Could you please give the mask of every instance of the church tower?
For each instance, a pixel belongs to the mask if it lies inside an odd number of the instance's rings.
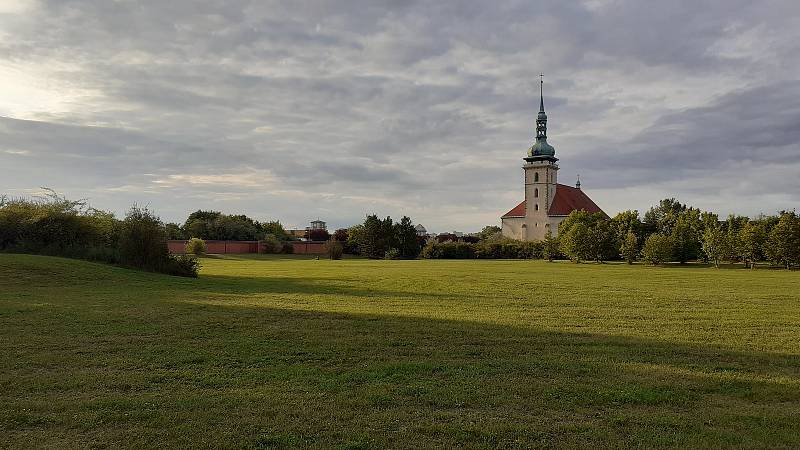
[[[554,147],[547,142],[547,116],[545,112],[543,100],[543,75],[540,75],[540,109],[537,116],[536,125],[536,136],[535,143],[529,148],[527,157],[523,158],[526,162],[523,166],[525,177],[525,189],[526,219],[523,225],[522,240],[543,239],[549,225],[548,212],[556,193],[558,165]]]
[[[544,109],[543,94],[543,79],[540,79],[540,107],[536,121],[536,135],[535,142],[528,150],[523,167],[524,175],[525,199],[501,218],[501,229],[504,236],[514,239],[530,241],[543,240],[548,230],[557,237],[559,224],[573,211],[582,210],[592,213],[604,213],[581,189],[579,178],[575,187],[558,184],[557,177],[559,168],[554,147],[547,142],[547,116]]]

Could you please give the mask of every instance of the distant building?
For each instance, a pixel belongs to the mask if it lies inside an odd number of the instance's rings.
[[[418,237],[423,237],[427,236],[427,232],[426,228],[422,225],[421,224],[417,224],[415,228],[416,229],[416,233]]]
[[[582,190],[579,179],[574,187],[557,183],[557,173],[559,169],[554,147],[547,142],[547,116],[544,110],[543,95],[540,91],[540,108],[537,118],[537,127],[536,141],[529,150],[523,166],[525,185],[525,199],[519,204],[501,217],[503,235],[510,238],[522,240],[543,240],[549,228],[555,237],[558,233],[558,225],[574,210],[584,210],[590,213],[603,212]]]
[[[286,230],[290,236],[302,239],[307,239],[310,232],[317,230],[327,230],[326,222],[317,219],[310,222],[310,226],[303,229],[292,229]]]

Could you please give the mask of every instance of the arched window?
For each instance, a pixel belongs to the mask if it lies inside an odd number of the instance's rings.
[[[538,188],[535,188],[535,190],[534,194],[535,198],[538,198],[539,197],[539,193]]]
[[[539,203],[535,204],[535,210],[538,211],[539,209],[539,205],[537,204]]]
[[[534,175],[534,182],[538,182],[539,180],[539,174],[537,171]]]

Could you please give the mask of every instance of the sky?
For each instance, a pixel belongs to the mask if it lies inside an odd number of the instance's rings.
[[[800,207],[800,3],[796,0],[684,0],[488,1],[339,0],[335,1],[71,0],[0,0],[0,194],[30,197],[46,187],[122,216],[133,203],[150,207],[166,221],[182,222],[192,210],[209,209],[302,227],[318,217],[334,228],[361,222],[366,214],[409,216],[432,231],[476,231],[487,225],[499,225],[499,217],[524,198],[522,160],[534,139],[540,74],[544,74],[544,100],[549,119],[548,138],[560,160],[559,182],[572,185],[579,173],[584,191],[610,215],[629,208],[642,211],[668,197],[721,214],[769,214]]]

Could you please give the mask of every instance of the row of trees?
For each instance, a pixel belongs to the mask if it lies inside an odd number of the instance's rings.
[[[190,214],[182,225],[171,223],[166,224],[168,239],[182,239],[199,238],[205,240],[238,240],[242,241],[263,239],[268,236],[273,236],[280,241],[284,241],[292,239],[279,221],[259,222],[245,215],[230,215],[215,211],[198,210]],[[327,239],[327,232],[326,235],[321,240]]]
[[[601,213],[591,214],[581,211],[575,211],[563,221],[559,228],[559,238],[555,239],[549,233],[544,240],[546,257],[551,258],[559,252],[573,261],[622,259],[631,263],[638,259],[654,264],[672,261],[683,263],[693,260],[711,261],[718,266],[721,261],[740,262],[752,268],[758,262],[766,261],[789,268],[800,264],[800,218],[793,212],[784,211],[777,216],[761,216],[754,219],[732,215],[722,222],[716,214],[689,207],[673,199],[666,199],[646,212],[641,220],[638,211],[624,211],[609,219]]]
[[[197,276],[198,264],[194,258],[170,255],[167,246],[167,232],[165,226],[156,215],[147,209],[134,205],[123,220],[116,219],[112,213],[95,209],[82,200],[76,201],[69,200],[49,190],[45,196],[31,199],[0,197],[0,251],[31,253],[87,259],[181,276]]]
[[[415,259],[419,254],[423,242],[418,238],[415,227],[410,218],[404,215],[399,222],[394,222],[390,216],[380,220],[376,215],[368,215],[363,223],[349,228],[337,230],[331,239],[342,243],[345,252],[365,256],[372,259]]]

